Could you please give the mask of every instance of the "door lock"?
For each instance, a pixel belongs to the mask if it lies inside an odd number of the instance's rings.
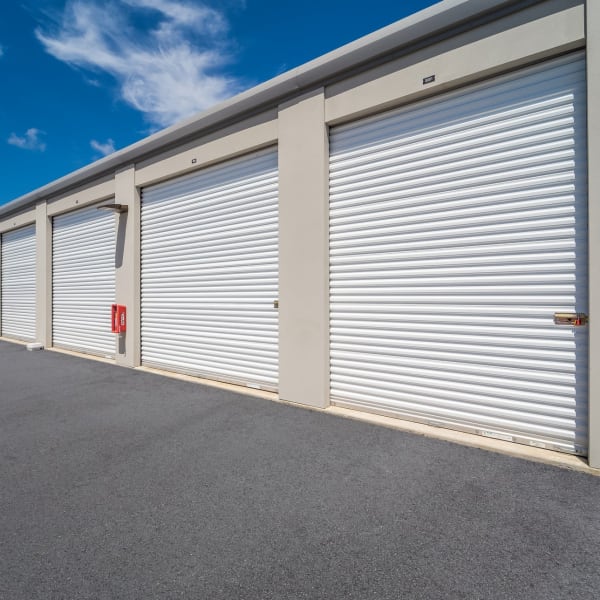
[[[587,325],[589,318],[587,314],[583,313],[560,313],[556,312],[558,313],[554,313],[554,323],[558,325],[579,326]]]

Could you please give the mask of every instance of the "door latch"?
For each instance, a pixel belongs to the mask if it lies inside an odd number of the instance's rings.
[[[554,313],[554,323],[558,325],[579,326],[587,325],[589,319],[587,314],[583,313],[560,313],[556,312],[558,313]]]

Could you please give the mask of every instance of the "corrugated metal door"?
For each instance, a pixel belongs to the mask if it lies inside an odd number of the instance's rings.
[[[34,340],[36,335],[36,247],[35,224],[5,233],[1,237],[2,246],[1,251],[1,332],[3,336],[29,341]]]
[[[53,346],[114,358],[115,350],[115,336],[111,332],[110,307],[115,301],[115,274],[116,222],[114,213],[98,210],[94,206],[54,217],[53,222]]]
[[[278,316],[273,304],[278,294],[278,226],[277,153],[270,149],[145,189],[142,195],[142,363],[147,365],[274,390],[278,382]]]
[[[587,269],[585,105],[585,62],[579,54],[331,131],[330,184],[331,397],[334,403],[573,453],[587,452],[587,328],[554,325],[554,312],[587,312]]]

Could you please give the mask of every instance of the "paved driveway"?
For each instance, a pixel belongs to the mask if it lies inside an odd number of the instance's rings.
[[[547,466],[145,373],[51,352],[28,353],[22,346],[0,342],[0,598],[10,600],[161,598],[236,599],[555,599],[600,598],[600,478]]]

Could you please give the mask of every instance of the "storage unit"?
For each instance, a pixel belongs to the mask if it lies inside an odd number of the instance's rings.
[[[336,404],[474,432],[577,454],[587,453],[588,328],[554,324],[554,312],[588,312],[585,59],[576,54],[375,117],[332,129],[330,172],[331,400]]]
[[[54,346],[112,358],[115,353],[115,336],[111,332],[111,304],[115,302],[115,285],[116,241],[115,215],[92,206],[57,216],[53,218],[52,281],[52,333]]]
[[[278,319],[274,304],[278,294],[278,239],[277,152],[267,150],[205,169],[199,172],[144,189],[142,193],[141,294],[141,336],[143,364],[261,388],[276,389],[278,366]]]
[[[25,227],[5,233],[1,237],[1,335],[25,341],[34,341],[36,330],[36,250],[35,225],[30,225]]]

